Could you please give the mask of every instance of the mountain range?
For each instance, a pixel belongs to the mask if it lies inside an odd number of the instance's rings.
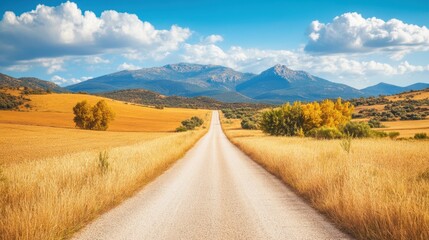
[[[212,65],[204,65],[180,63],[178,64],[172,64],[161,67],[145,68],[138,70],[127,70],[95,78],[67,87],[69,91],[83,91],[93,93],[107,92],[112,91],[128,89],[144,89],[157,92],[164,95],[173,95],[189,97],[201,96],[205,96],[230,102],[251,102],[252,99],[234,90],[237,85],[250,79],[255,76],[254,74],[238,72],[230,68]]]
[[[249,102],[280,103],[288,101],[315,101],[330,98],[336,98],[340,97],[344,99],[383,95],[389,95],[411,90],[417,90],[429,88],[429,83],[418,83],[405,87],[382,83],[359,90],[344,84],[337,83],[312,75],[304,71],[295,71],[283,65],[276,65],[258,74],[246,73],[239,72],[227,67],[212,65],[206,65],[183,63],[165,65],[161,67],[145,68],[137,70],[126,70],[98,77],[63,88],[53,83],[34,78],[13,78],[6,75],[0,74],[0,86],[21,84],[58,92],[70,91],[75,92],[101,93],[116,92],[129,89],[144,89],[168,96],[196,97],[203,96],[212,98],[224,102]],[[16,83],[10,80],[15,79]]]

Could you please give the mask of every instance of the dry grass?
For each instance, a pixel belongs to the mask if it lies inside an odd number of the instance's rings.
[[[425,119],[421,120],[414,120],[398,121],[382,122],[382,124],[386,126],[386,128],[376,129],[378,130],[390,132],[394,131],[400,133],[400,137],[412,137],[417,133],[427,133],[429,136],[429,119]]]
[[[354,112],[356,114],[360,112],[358,111],[370,109],[375,109],[379,111],[380,111],[384,110],[385,104],[381,104],[377,105],[363,105],[355,107]]]
[[[32,106],[30,111],[2,111],[0,115],[0,123],[9,123],[25,125],[47,126],[67,128],[74,128],[72,108],[78,101],[87,100],[90,104],[94,104],[101,99],[105,99],[117,116],[107,131],[173,131],[179,126],[181,121],[196,115],[203,118],[208,114],[207,110],[184,109],[174,108],[157,109],[129,104],[123,102],[90,95],[80,94],[48,94],[46,95],[33,95],[27,96],[32,100],[28,103]]]
[[[171,134],[164,132],[122,132],[94,131],[49,127],[0,123],[0,164],[10,164],[25,161],[30,161],[50,157],[61,156],[67,154],[75,153],[83,151],[89,151],[98,152],[105,149],[110,148],[135,144],[139,142],[146,141]]]
[[[0,183],[0,239],[61,239],[69,236],[98,215],[112,207],[131,195],[170,166],[174,161],[179,159],[206,131],[193,131],[184,133],[172,133],[166,136],[133,145],[108,149],[108,167],[106,172],[100,167],[97,153],[91,152],[83,152],[52,158],[7,165],[2,168],[2,179]]]
[[[72,108],[76,102],[86,99],[93,104],[101,98],[88,95],[52,94],[31,96],[32,110],[28,112],[10,111],[0,111],[0,239],[62,239],[67,238],[97,216],[118,204],[160,174],[184,154],[208,130],[203,128],[191,132],[179,133],[165,132],[174,130],[182,120],[197,115],[205,120],[205,127],[209,126],[210,114],[209,110],[175,109],[160,110],[127,104],[107,99],[108,103],[116,113],[117,118],[112,124],[110,130],[105,132],[74,129]],[[106,158],[100,159],[99,152],[107,152]]]
[[[387,96],[386,98],[392,101],[405,100],[407,97],[413,99],[413,100],[417,100],[428,99],[429,97],[429,91],[428,89],[424,89],[424,90],[412,92],[400,94],[398,94],[391,96]]]
[[[223,124],[229,139],[253,159],[296,190],[301,195],[308,199],[315,208],[325,213],[341,227],[355,236],[359,239],[429,239],[429,141],[396,141],[384,139],[374,139],[352,140],[350,153],[348,155],[341,147],[341,140],[317,140],[304,138],[276,137],[264,136],[260,131],[238,130],[236,124]]]

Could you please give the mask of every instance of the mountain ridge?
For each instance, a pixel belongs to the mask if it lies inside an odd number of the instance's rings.
[[[5,74],[0,73],[0,87],[5,88],[11,88],[26,87],[32,90],[41,91],[63,92],[67,92],[69,91],[52,82],[43,80],[37,78],[31,77],[27,77],[15,78]]]
[[[137,70],[126,70],[98,77],[73,85],[66,87],[72,91],[85,91],[94,93],[141,88],[161,93],[167,95],[176,95],[189,97],[202,96],[208,96],[220,100],[229,100],[222,97],[226,94],[232,95],[230,99],[234,99],[238,101],[251,101],[235,91],[235,86],[241,82],[255,76],[249,73],[242,73],[226,67],[215,65],[208,65],[179,63],[177,64],[169,64],[161,67],[145,68]]]
[[[405,87],[401,87],[385,83],[380,83],[360,90],[341,83],[337,83],[312,75],[308,72],[293,70],[284,65],[279,64],[267,69],[259,74],[243,73],[230,68],[218,65],[208,65],[184,63],[168,64],[160,67],[144,68],[136,70],[125,70],[105,75],[62,88],[54,83],[34,78],[15,78],[0,74],[0,86],[8,86],[15,87],[19,85],[26,86],[33,88],[61,92],[67,91],[95,93],[110,92],[129,89],[144,89],[156,92],[168,96],[196,97],[205,96],[224,102],[249,102],[282,103],[288,101],[316,101],[328,98],[332,99],[340,97],[344,99],[383,95],[389,95],[411,90],[419,90],[429,87],[428,83],[416,83]]]

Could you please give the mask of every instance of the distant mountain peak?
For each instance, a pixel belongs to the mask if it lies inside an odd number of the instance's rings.
[[[187,63],[178,63],[176,64],[169,64],[164,66],[164,68],[172,70],[177,72],[184,73],[199,71],[200,71],[216,67],[215,65],[206,65]]]
[[[274,66],[261,73],[261,75],[270,76],[278,76],[288,81],[289,82],[302,81],[306,81],[310,80],[311,81],[315,81],[316,79],[310,74],[304,71],[296,71],[289,68],[286,65],[278,64]]]

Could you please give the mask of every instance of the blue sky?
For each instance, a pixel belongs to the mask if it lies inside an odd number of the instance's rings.
[[[67,85],[120,70],[164,65],[169,63],[186,62],[223,65],[242,71],[258,73],[276,64],[284,64],[293,69],[304,70],[332,81],[344,83],[359,88],[375,84],[381,81],[403,86],[416,82],[429,82],[429,3],[425,0],[404,1],[392,0],[369,1],[365,0],[295,1],[268,0],[264,1],[217,1],[209,0],[175,1],[171,0],[157,1],[71,1],[16,1],[4,0],[0,6],[1,17],[0,26],[0,72],[18,77],[33,76]]]

